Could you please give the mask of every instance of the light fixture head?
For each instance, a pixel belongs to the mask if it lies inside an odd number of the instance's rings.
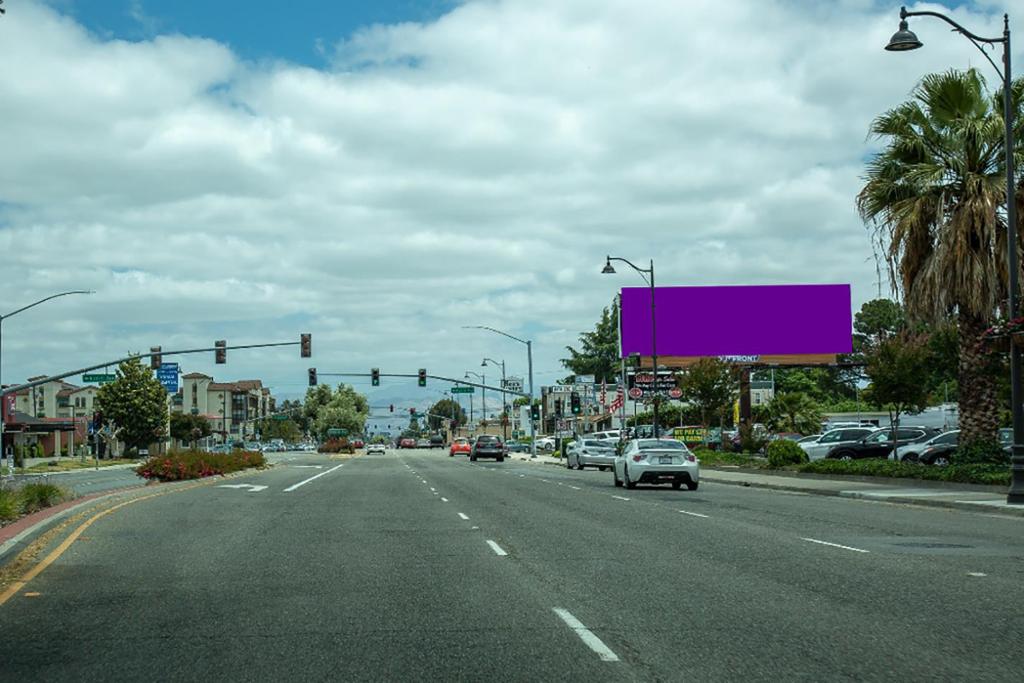
[[[888,51],[908,51],[920,48],[924,45],[913,32],[909,30],[907,21],[904,18],[899,25],[899,29],[891,38],[889,42],[884,48]]]
[[[615,274],[616,272],[612,265],[611,266],[610,257],[606,257],[606,264],[602,270],[602,274]]]

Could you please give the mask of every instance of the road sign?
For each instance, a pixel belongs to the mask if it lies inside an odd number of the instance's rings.
[[[574,384],[595,384],[595,375],[576,375],[574,378]]]
[[[272,416],[272,419],[280,421],[283,421],[288,419],[288,415],[284,414],[276,414]]]
[[[156,372],[157,379],[171,395],[177,393],[178,389],[179,363],[162,363],[160,368]]]
[[[327,434],[329,437],[338,436],[348,436],[348,429],[332,428],[327,429]]]
[[[82,382],[87,383],[107,383],[115,381],[117,375],[113,374],[106,374],[101,373],[97,374],[82,374]]]
[[[451,389],[451,393],[466,393],[471,394],[475,392],[475,387],[469,386],[456,386]]]
[[[510,392],[523,393],[523,378],[511,377],[502,381],[502,388]]]

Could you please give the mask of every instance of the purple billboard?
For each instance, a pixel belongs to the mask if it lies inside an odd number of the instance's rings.
[[[656,287],[657,355],[690,357],[840,354],[852,352],[852,324],[850,285],[767,285],[753,286]],[[651,289],[644,287],[622,288],[621,305],[622,355],[636,354],[651,356]]]

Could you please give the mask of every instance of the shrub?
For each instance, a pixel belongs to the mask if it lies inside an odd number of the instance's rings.
[[[779,468],[787,465],[804,463],[808,461],[808,457],[805,451],[795,442],[788,439],[779,439],[769,443],[767,447],[767,456],[769,468]]]
[[[12,521],[18,517],[20,513],[20,501],[15,491],[5,488],[0,488],[0,523],[6,523]]]
[[[952,456],[952,463],[959,465],[982,464],[996,464],[1004,466],[1009,465],[1009,455],[1005,452],[997,441],[974,443],[969,445],[958,447]]]
[[[134,471],[143,478],[164,481],[177,481],[225,474],[254,467],[264,468],[266,464],[263,454],[257,451],[235,450],[229,453],[211,453],[195,450],[174,450],[165,455],[152,456],[146,460]]]
[[[702,466],[730,465],[761,468],[765,463],[764,459],[748,455],[729,452],[703,447],[699,447],[693,451],[695,455],[700,461]]]
[[[761,452],[767,442],[766,438],[757,435],[754,431],[752,426],[748,425],[741,425],[739,429],[741,450],[746,453],[757,453]]]
[[[937,467],[905,462],[897,462],[881,459],[868,459],[847,461],[823,459],[799,465],[799,471],[808,473],[913,478],[917,479],[993,485],[1010,485],[1010,472],[1005,465],[982,463],[959,465],[955,464],[947,467]]]
[[[57,485],[45,483],[28,483],[17,490],[17,496],[20,501],[20,506],[22,514],[29,514],[61,502],[69,497],[68,493]]]
[[[318,452],[323,453],[343,453],[354,454],[354,449],[350,441],[346,438],[333,438],[326,441],[318,447]]]

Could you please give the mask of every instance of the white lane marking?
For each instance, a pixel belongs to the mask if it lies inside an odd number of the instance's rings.
[[[319,473],[309,478],[291,486],[285,489],[284,492],[290,492],[297,489],[302,486],[330,473],[344,466],[340,464],[327,470]]]
[[[967,572],[968,577],[969,576],[976,577],[985,577],[988,575],[987,574],[980,572]]]
[[[244,489],[249,489],[249,492],[256,492],[264,490],[269,487],[265,485],[241,484],[228,484],[226,485],[218,485],[219,488]]]
[[[434,487],[430,487],[431,492],[432,491],[436,491],[436,490]]]
[[[581,488],[573,485],[569,485],[569,487],[575,490],[581,490]]]
[[[518,475],[521,477],[519,478],[523,478],[526,476],[523,474]]]
[[[832,547],[849,550],[862,553],[869,553],[870,551],[862,549],[843,545],[820,540],[809,538],[801,537],[801,540]]]
[[[551,480],[541,479],[542,482],[547,483],[551,483]]]
[[[460,518],[467,521],[469,520],[469,517],[464,514],[465,513],[459,512],[457,513]]]
[[[441,500],[446,503],[450,501],[447,498],[443,497],[441,497]]]
[[[612,495],[613,498],[624,501],[628,501],[631,499],[629,498],[616,495]]]
[[[602,661],[614,662],[619,660],[616,654],[609,648],[592,632],[588,629],[568,611],[558,607],[552,609],[576,634],[590,649],[597,653]]]
[[[471,529],[473,530],[477,530],[481,527],[477,526],[472,526]]]
[[[507,556],[507,552],[502,549],[495,541],[491,540],[487,540],[486,542],[498,556]]]
[[[680,513],[701,518],[708,518],[709,516],[705,514],[698,513],[682,510],[678,510]]]
[[[309,468],[322,469],[324,465],[294,465],[293,468]]]

